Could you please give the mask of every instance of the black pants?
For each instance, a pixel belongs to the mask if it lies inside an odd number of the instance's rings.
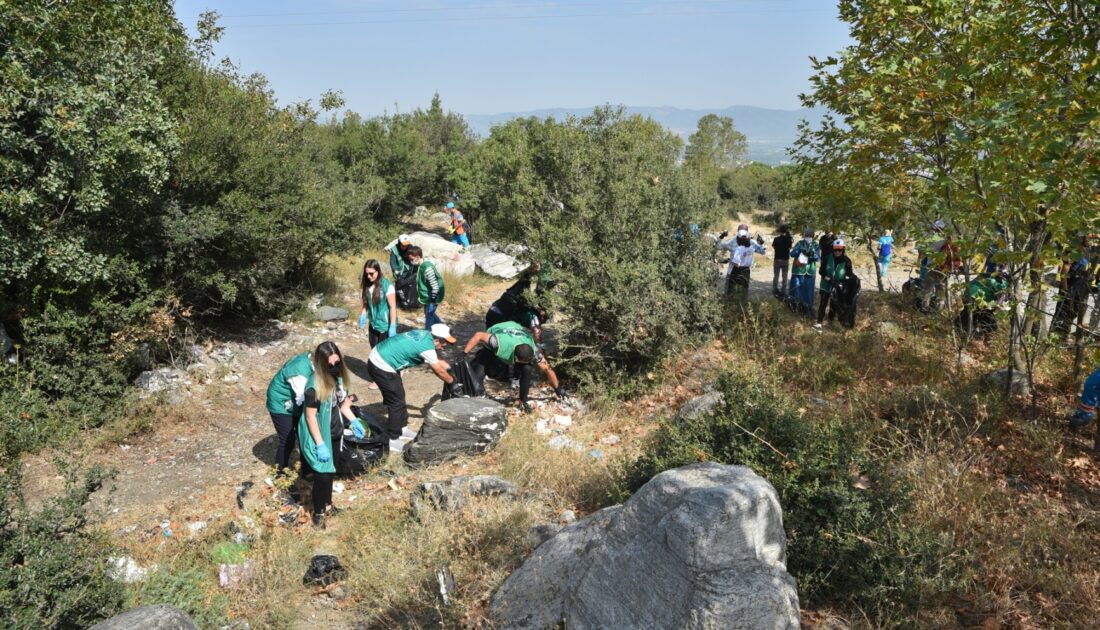
[[[825,317],[826,313],[832,299],[832,292],[830,291],[820,290],[820,302],[817,314],[817,323],[822,323]],[[828,310],[829,318],[831,322],[834,318],[836,313],[831,309]]]
[[[727,279],[727,296],[737,296],[742,297],[747,295],[750,284],[750,267],[735,267],[730,270]]]
[[[301,458],[303,470],[312,480],[312,486],[311,490],[312,500],[313,514],[323,514],[325,510],[332,502],[334,473],[325,473],[314,471],[309,465],[305,457]]]
[[[519,399],[524,402],[528,401],[530,387],[532,383],[534,367],[530,364],[517,364],[510,366],[498,358],[493,350],[486,348],[481,348],[469,362],[472,377],[481,381],[483,387],[485,377],[506,382],[510,380],[513,376],[519,379],[520,385]]]
[[[400,373],[396,373],[384,371],[368,361],[367,370],[370,377],[377,385],[381,394],[388,413],[388,422],[384,428],[387,439],[393,440],[401,437],[402,429],[408,425],[408,414],[403,383]]]
[[[382,332],[377,331],[368,326],[368,339],[372,349],[378,345],[382,341],[389,337],[388,331]]]
[[[290,465],[290,457],[297,441],[297,428],[301,411],[297,417],[289,414],[282,414],[270,413],[271,418],[279,440],[276,452],[276,460],[277,476],[284,474],[284,470]]]

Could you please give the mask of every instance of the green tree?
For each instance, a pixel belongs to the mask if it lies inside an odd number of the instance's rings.
[[[696,132],[689,137],[684,158],[685,164],[702,172],[718,171],[736,166],[744,155],[746,146],[746,137],[736,129],[731,118],[714,114],[707,114],[699,119]]]
[[[694,171],[677,166],[682,141],[655,122],[605,107],[582,119],[519,119],[497,127],[481,149],[486,171],[482,208],[494,235],[526,245],[528,260],[540,262],[557,285],[547,298],[552,311],[560,312],[563,351],[576,374],[595,376],[625,370],[636,375],[696,335],[711,329],[718,320],[718,301],[713,291],[715,277],[699,238],[686,237],[689,224],[706,224],[716,219],[716,197]]]

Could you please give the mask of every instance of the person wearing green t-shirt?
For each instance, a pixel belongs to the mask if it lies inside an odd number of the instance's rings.
[[[448,371],[451,367],[437,355],[445,343],[452,344],[456,342],[446,324],[435,324],[428,330],[413,330],[385,339],[372,349],[367,362],[367,370],[370,377],[378,386],[388,413],[388,421],[383,430],[390,442],[391,452],[402,453],[405,441],[415,436],[407,428],[408,414],[401,371],[416,365],[425,364],[445,383],[454,384],[454,378]]]
[[[1007,291],[1008,285],[1007,280],[999,271],[991,274],[981,274],[970,281],[967,288],[967,293],[963,300],[963,308],[956,320],[956,325],[966,334],[985,338],[995,332],[997,327],[995,308]]]
[[[278,439],[276,454],[276,476],[282,476],[289,465],[289,460],[297,440],[297,427],[302,411],[306,386],[313,373],[313,364],[310,358],[310,353],[306,352],[295,356],[286,362],[274,376],[270,382],[266,394],[266,406],[272,420]]]
[[[425,329],[430,330],[433,325],[443,323],[437,312],[437,307],[445,299],[445,290],[443,276],[432,262],[424,259],[422,249],[417,246],[413,246],[408,249],[409,262],[416,267],[416,276],[417,292],[420,303],[424,305],[425,321]]]
[[[525,412],[530,413],[531,409],[528,401],[532,375],[532,365],[537,366],[543,373],[559,398],[564,398],[565,394],[554,371],[539,348],[531,331],[517,322],[505,321],[489,327],[486,331],[475,333],[464,348],[464,353],[468,355],[479,345],[483,346],[470,362],[471,372],[475,377],[482,379],[486,376],[499,380],[507,380],[514,372],[518,372],[520,388],[519,402]]]
[[[822,262],[822,267],[820,287],[820,301],[817,314],[817,320],[814,328],[820,331],[828,309],[831,322],[839,305],[834,304],[832,309],[828,308],[833,298],[833,287],[854,274],[850,258],[846,257],[846,247],[844,241],[838,238],[832,243],[832,254]]]

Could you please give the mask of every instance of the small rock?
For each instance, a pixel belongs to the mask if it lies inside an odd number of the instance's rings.
[[[554,523],[535,524],[527,531],[526,539],[532,548],[536,547],[557,534],[562,529],[561,525]]]
[[[254,566],[251,561],[247,561],[242,564],[221,564],[219,567],[219,585],[225,589],[231,589],[236,587],[251,579],[254,573]]]
[[[712,413],[721,405],[725,403],[725,399],[722,393],[715,391],[710,391],[685,402],[681,407],[677,415],[681,420],[692,421],[698,420]]]
[[[241,378],[240,374],[230,374],[223,377],[221,381],[228,383],[238,382]]]
[[[1009,389],[1010,395],[1021,396],[1027,396],[1030,392],[1027,376],[1023,371],[1017,370],[1013,370]],[[1008,380],[1008,369],[1004,368],[985,375],[983,379],[987,386],[995,390],[1003,391]]]
[[[191,533],[195,534],[201,531],[207,527],[207,522],[203,521],[196,521],[188,524],[188,528]]]
[[[334,494],[342,494],[345,489],[345,484],[342,482],[335,482],[332,489]]]
[[[567,415],[555,415],[553,419],[556,424],[563,427],[571,427],[573,422],[571,417]]]
[[[579,452],[583,450],[583,446],[571,439],[563,435],[558,435],[549,440],[548,445],[551,449],[558,450],[571,449]]]
[[[264,348],[260,348],[256,351],[259,356],[265,356],[268,351]]]
[[[339,601],[343,600],[347,598],[347,592],[342,585],[337,585],[332,588],[327,590],[326,592],[329,597],[334,600]]]
[[[91,627],[91,630],[198,630],[198,627],[190,617],[181,610],[173,606],[164,604],[142,606],[135,608],[110,618]]]
[[[558,519],[562,525],[567,525],[576,521],[576,513],[572,510],[568,509],[561,512]]]
[[[336,323],[330,321],[325,324],[326,329],[331,330],[335,330],[340,326]]]
[[[877,330],[880,336],[887,340],[896,342],[901,339],[904,333],[903,329],[896,323],[888,321],[883,321],[878,324]]]
[[[600,440],[601,444],[613,446],[618,444],[621,442],[621,438],[617,435],[610,435],[605,437]]]
[[[108,563],[110,566],[107,572],[108,577],[116,581],[126,584],[133,584],[143,581],[147,578],[149,570],[141,566],[132,558],[128,556],[120,556],[118,557],[108,557]]]
[[[321,306],[315,310],[315,316],[316,320],[325,322],[340,321],[347,320],[350,312],[346,309],[328,306]]]
[[[514,484],[499,477],[490,475],[475,475],[473,476],[458,476],[442,481],[432,481],[419,484],[411,497],[411,506],[413,513],[419,515],[430,509],[451,512],[463,509],[467,502],[467,498],[473,496],[515,498],[517,489]]]
[[[594,459],[601,460],[605,457],[602,451],[597,449],[593,449],[588,452],[588,455]]]
[[[548,420],[544,419],[540,419],[536,421],[535,429],[537,434],[544,435],[548,435],[552,432],[548,427]]]

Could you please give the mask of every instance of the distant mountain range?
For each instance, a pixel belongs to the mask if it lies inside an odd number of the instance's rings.
[[[775,165],[790,161],[786,150],[798,136],[797,127],[803,118],[814,124],[818,123],[826,110],[820,108],[791,110],[772,109],[749,106],[734,106],[722,109],[682,109],[670,107],[627,107],[627,112],[649,117],[687,140],[688,136],[696,130],[699,118],[712,113],[732,118],[737,129],[747,137],[747,159]],[[520,117],[530,117],[563,119],[570,115],[581,117],[590,114],[594,108],[552,108],[522,112],[476,115],[463,115],[471,127],[481,137],[487,137],[492,126]]]

